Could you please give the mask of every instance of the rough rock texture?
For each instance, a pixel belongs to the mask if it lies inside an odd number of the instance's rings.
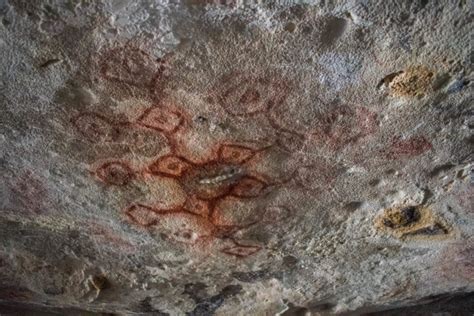
[[[251,1],[0,0],[0,28],[0,312],[9,315],[83,315],[96,312],[130,315],[245,315],[364,314],[399,308],[389,314],[472,313],[474,284],[473,129],[471,46],[472,15],[469,1],[263,1]]]

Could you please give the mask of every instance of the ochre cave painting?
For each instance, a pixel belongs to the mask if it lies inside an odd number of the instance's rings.
[[[432,145],[425,137],[421,136],[415,136],[405,139],[401,139],[401,137],[394,137],[389,147],[385,151],[386,158],[391,160],[403,158],[409,158],[417,156],[423,154],[423,153],[432,149]]]
[[[284,119],[286,111],[281,107],[275,109],[275,111],[271,111],[268,116],[270,124],[277,130],[287,135],[289,134],[296,135],[292,138],[313,142],[319,147],[325,148],[331,151],[341,150],[348,145],[354,144],[363,138],[372,134],[378,130],[378,124],[377,115],[366,108],[361,106],[351,106],[347,105],[329,106],[318,99],[319,104],[324,104],[328,110],[317,114],[309,125],[311,128],[306,131],[302,132],[300,127]]]
[[[365,107],[344,105],[330,107],[315,117],[310,129],[301,131],[283,118],[286,101],[289,96],[290,82],[276,76],[232,72],[220,78],[219,83],[206,94],[206,101],[219,105],[227,115],[236,119],[265,120],[272,128],[270,144],[258,148],[234,141],[220,141],[209,147],[205,157],[198,159],[182,152],[188,152],[182,139],[183,133],[192,123],[187,112],[168,101],[162,84],[167,80],[169,59],[157,59],[142,50],[128,46],[116,48],[105,53],[98,71],[101,79],[142,90],[154,104],[131,121],[120,121],[96,112],[83,112],[72,118],[71,122],[80,137],[97,144],[119,141],[130,130],[153,132],[162,136],[168,144],[169,153],[154,156],[147,166],[135,166],[133,162],[113,157],[101,162],[92,174],[105,185],[125,188],[132,182],[146,183],[152,178],[176,183],[176,189],[184,198],[172,205],[158,200],[150,202],[132,201],[125,209],[125,215],[133,224],[146,229],[159,229],[163,227],[172,232],[167,238],[196,247],[204,244],[217,243],[221,252],[231,256],[243,258],[258,252],[264,246],[242,241],[238,236],[238,232],[258,224],[272,225],[285,220],[292,215],[288,205],[270,205],[264,198],[279,188],[291,185],[298,189],[311,192],[313,197],[331,187],[339,173],[336,165],[325,161],[301,163],[284,179],[276,179],[256,171],[256,164],[266,157],[267,149],[276,148],[290,154],[302,149],[306,141],[312,140],[320,147],[333,151],[341,150],[378,131],[377,115]],[[420,155],[431,148],[431,144],[421,135],[407,140],[395,138],[389,148],[383,151],[385,159],[398,159]],[[228,215],[231,208],[233,212],[242,212],[242,201],[259,201],[250,220],[240,220]]]
[[[207,158],[201,161],[195,161],[188,157],[180,155],[179,144],[176,140],[175,134],[183,128],[183,114],[177,109],[163,108],[158,106],[144,110],[135,122],[125,122],[114,123],[105,119],[101,116],[87,113],[87,125],[83,113],[72,120],[81,135],[95,139],[107,139],[113,135],[122,133],[127,127],[137,125],[154,130],[167,138],[170,146],[170,152],[157,158],[144,168],[135,169],[132,162],[120,160],[111,160],[101,164],[94,172],[97,179],[109,186],[123,187],[135,180],[146,180],[149,176],[172,179],[179,185],[179,191],[184,193],[185,199],[181,204],[163,207],[158,200],[155,204],[133,203],[127,207],[125,213],[131,222],[141,227],[150,228],[161,224],[173,231],[172,239],[185,244],[200,245],[218,239],[225,242],[222,253],[238,257],[245,257],[260,250],[261,246],[242,243],[233,237],[237,232],[260,222],[267,223],[284,219],[290,213],[285,206],[273,205],[263,208],[251,222],[243,223],[235,223],[228,219],[221,210],[221,205],[235,199],[241,200],[258,198],[266,195],[275,187],[283,185],[287,180],[271,180],[267,176],[254,171],[253,164],[269,146],[257,149],[234,143],[220,143],[210,150]],[[104,123],[103,128],[97,128],[95,124]]]
[[[18,174],[16,178],[11,179],[11,181],[7,180],[7,182],[10,186],[12,199],[7,197],[4,201],[9,205],[8,209],[15,213],[20,213],[24,215],[28,214],[35,215],[48,213],[52,207],[52,198],[47,186],[42,179],[31,170],[27,170]]]
[[[274,106],[284,102],[288,95],[289,88],[287,83],[283,80],[270,76],[246,75],[238,72],[234,72],[224,76],[220,79],[216,88],[211,94],[211,97],[214,96],[221,107],[231,116],[246,117],[256,116],[254,115],[268,113]]]
[[[101,53],[98,63],[100,78],[109,81],[117,83],[124,86],[130,86],[141,90],[153,99],[159,99],[162,91],[162,82],[167,75],[167,61],[170,55],[166,55],[161,58],[156,58],[151,55],[140,48],[136,47],[129,43],[123,46],[107,50]]]
[[[194,244],[209,241],[215,238],[228,241],[230,245],[223,248],[222,252],[239,257],[243,257],[260,250],[259,246],[243,244],[233,238],[237,231],[255,224],[257,221],[244,224],[233,223],[224,217],[219,204],[229,198],[246,199],[251,199],[259,197],[269,192],[269,187],[278,184],[269,182],[265,176],[252,171],[251,165],[257,151],[247,147],[229,144],[220,144],[207,160],[200,162],[196,162],[173,153],[160,157],[143,171],[158,177],[174,179],[179,185],[186,197],[182,204],[172,207],[149,206],[141,204],[133,204],[127,210],[128,217],[136,224],[147,227],[155,225],[161,222],[168,222],[168,227],[180,224],[181,228],[176,231],[172,237],[177,241]]]
[[[210,100],[215,101],[223,108],[226,113],[233,117],[250,118],[260,115],[267,120],[274,130],[276,135],[276,144],[281,148],[290,152],[302,149],[306,140],[314,141],[317,145],[324,146],[331,150],[338,150],[367,136],[374,133],[378,130],[378,124],[377,115],[366,108],[361,106],[340,105],[332,108],[318,98],[318,103],[322,104],[331,109],[316,116],[310,130],[304,131],[291,120],[285,120],[287,110],[285,101],[289,95],[290,88],[288,82],[275,76],[264,75],[260,76],[254,75],[245,75],[241,73],[235,72],[221,78],[218,85],[211,93]]]

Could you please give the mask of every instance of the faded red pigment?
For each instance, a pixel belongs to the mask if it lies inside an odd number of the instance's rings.
[[[51,205],[50,197],[46,184],[30,170],[20,174],[20,176],[13,181],[11,188],[15,198],[15,203],[16,205],[14,209],[20,211],[24,214],[32,213],[35,214],[44,214],[50,211]]]
[[[326,105],[330,110],[319,114],[314,120],[314,128],[305,132],[299,130],[293,126],[287,126],[281,118],[285,109],[280,107],[287,99],[291,90],[290,83],[275,75],[266,75],[244,74],[240,72],[234,72],[221,78],[218,84],[210,93],[209,100],[217,102],[228,115],[238,118],[251,118],[259,116],[267,121],[275,131],[277,136],[275,144],[287,152],[293,152],[303,149],[306,140],[310,139],[331,150],[336,151],[355,143],[361,139],[374,133],[379,130],[377,115],[363,106],[354,106],[342,105],[332,108],[319,99],[316,101],[320,104]]]
[[[103,52],[99,61],[99,70],[101,78],[110,81],[130,86],[147,91],[153,100],[159,100],[163,91],[162,81],[167,77],[167,62],[171,55],[166,55],[161,58],[156,58],[151,55],[140,48],[129,43],[123,46],[107,50]]]
[[[235,240],[233,236],[240,230],[256,223],[245,225],[226,224],[222,217],[218,206],[219,202],[229,197],[244,199],[256,198],[266,193],[267,188],[271,185],[263,175],[253,172],[251,166],[252,160],[256,158],[256,153],[264,149],[256,150],[241,145],[229,144],[219,144],[216,149],[211,151],[207,160],[200,162],[196,162],[182,156],[174,154],[176,150],[172,148],[172,153],[161,157],[148,166],[145,172],[156,176],[175,179],[186,194],[186,199],[182,205],[169,208],[163,208],[138,204],[131,205],[127,210],[127,214],[132,221],[141,226],[149,227],[157,224],[162,217],[184,216],[200,227],[201,235],[194,239],[193,244],[208,239],[217,238],[231,241],[234,246],[225,248],[223,252],[240,257],[256,252],[261,247],[252,245],[245,245]],[[192,238],[193,234],[189,232],[181,232],[179,237],[189,243],[186,237]]]
[[[169,238],[180,243],[191,245],[200,245],[216,240],[222,240],[228,245],[219,250],[224,254],[243,259],[260,251],[262,246],[248,244],[238,240],[237,232],[258,224],[271,224],[289,219],[291,211],[283,205],[265,207],[253,220],[244,224],[236,224],[225,218],[222,206],[224,200],[239,202],[264,197],[276,187],[292,182],[300,189],[316,194],[326,191],[338,177],[339,170],[335,165],[322,161],[301,166],[285,180],[270,180],[268,176],[256,172],[255,166],[261,154],[274,145],[289,153],[301,150],[309,138],[332,151],[338,151],[378,131],[377,115],[364,107],[343,105],[331,109],[316,116],[312,130],[302,132],[283,123],[277,108],[288,99],[291,84],[277,75],[263,75],[234,72],[220,78],[217,85],[209,91],[206,101],[217,103],[226,114],[237,119],[265,119],[274,131],[276,138],[269,147],[255,148],[239,143],[220,142],[214,145],[200,161],[181,153],[186,151],[179,139],[191,123],[188,114],[173,104],[166,103],[163,84],[167,76],[168,60],[155,58],[140,49],[127,45],[122,48],[111,49],[104,54],[99,72],[102,79],[141,89],[149,94],[155,105],[146,109],[132,122],[115,121],[98,113],[88,112],[81,113],[72,119],[73,127],[85,138],[94,143],[115,142],[130,128],[155,132],[165,137],[171,152],[157,158],[145,168],[134,168],[130,162],[114,160],[103,163],[93,172],[99,181],[109,186],[122,187],[145,176],[171,179],[179,184],[180,190],[185,193],[184,202],[170,207],[157,204],[150,205],[137,202],[126,207],[125,214],[132,223],[143,228],[150,229],[164,222],[176,228]],[[414,156],[431,148],[431,144],[423,138],[416,138],[406,141],[395,139],[386,157]]]
[[[197,228],[198,232],[187,229],[178,230],[171,236],[173,240],[188,244],[202,243],[216,238],[228,241],[232,244],[222,249],[223,253],[239,257],[243,257],[254,253],[261,249],[260,246],[244,244],[234,239],[234,235],[240,230],[258,223],[256,221],[246,225],[228,224],[222,217],[217,203],[227,198],[248,199],[256,198],[267,193],[269,187],[274,186],[264,175],[252,171],[252,161],[257,158],[257,154],[269,148],[254,149],[240,144],[221,143],[211,150],[204,161],[198,162],[177,153],[179,144],[174,136],[186,126],[186,115],[179,109],[161,105],[147,109],[133,122],[115,122],[95,113],[84,113],[74,118],[72,122],[81,135],[89,139],[110,139],[110,132],[119,135],[128,128],[138,126],[153,130],[163,135],[168,141],[172,152],[157,159],[144,169],[134,170],[128,161],[108,161],[99,166],[93,173],[101,182],[111,186],[125,186],[143,174],[177,180],[187,197],[184,204],[169,208],[162,208],[158,206],[135,203],[126,208],[126,215],[134,224],[144,227],[150,227],[168,219],[177,222],[184,221]],[[98,122],[107,123],[99,126]]]
[[[402,137],[395,137],[392,141],[389,147],[385,152],[386,158],[392,160],[415,157],[422,154],[432,149],[432,144],[423,136],[415,136],[405,139],[400,138]]]
[[[222,77],[217,85],[210,94],[217,102],[221,106],[225,112],[232,116],[241,117],[252,117],[261,114],[266,114],[275,106],[280,104],[286,100],[289,88],[287,83],[283,80],[278,79],[274,76],[263,76],[244,74],[240,72],[235,72]]]
[[[159,157],[145,168],[135,170],[128,161],[108,161],[99,166],[93,173],[101,182],[111,186],[124,186],[144,175],[173,179],[177,182],[186,196],[185,200],[182,204],[171,207],[134,203],[126,208],[125,214],[131,222],[143,228],[150,228],[166,221],[187,223],[196,229],[185,228],[176,230],[170,238],[181,243],[193,245],[202,244],[218,239],[228,242],[230,246],[224,247],[220,252],[240,258],[248,256],[261,250],[262,246],[246,244],[236,239],[236,233],[259,223],[274,223],[288,218],[290,211],[284,206],[271,206],[259,212],[254,220],[245,224],[230,223],[223,215],[220,205],[224,200],[242,200],[263,197],[276,187],[284,185],[293,180],[298,187],[319,194],[328,188],[337,176],[336,169],[325,163],[314,164],[298,168],[290,178],[277,181],[255,171],[255,164],[259,158],[270,146],[257,149],[240,144],[222,142],[213,147],[202,161],[197,161],[182,155],[175,134],[182,131],[186,126],[186,116],[180,109],[156,106],[145,110],[136,121],[126,123],[122,122],[114,123],[110,121],[110,130],[117,128],[119,133],[131,126],[139,126],[154,130],[167,138],[170,146],[170,153]],[[321,185],[314,186],[311,180],[316,177],[323,180]],[[89,130],[89,126],[77,125]]]
[[[294,144],[292,148],[287,148],[294,150],[297,145],[306,140],[310,140],[323,147],[333,151],[338,151],[349,145],[357,143],[361,139],[370,135],[378,131],[378,122],[377,115],[366,108],[361,106],[356,106],[340,105],[332,108],[326,105],[329,110],[316,115],[312,124],[312,128],[304,132],[285,124],[280,118],[282,114],[276,111],[271,111],[268,116],[269,123],[279,132],[280,137],[289,138],[283,143],[290,144]],[[324,104],[320,99],[318,104]]]
[[[90,234],[91,234],[96,238],[112,245],[119,248],[124,251],[130,252],[134,250],[134,246],[129,242],[121,236],[116,233],[111,227],[105,226],[93,221],[87,221],[85,224],[88,228]]]

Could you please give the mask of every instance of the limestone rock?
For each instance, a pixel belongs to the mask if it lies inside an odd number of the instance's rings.
[[[0,0],[0,169],[0,315],[84,315],[102,313],[125,315],[310,315],[461,313],[472,314],[474,283],[474,214],[472,69],[471,60],[472,15],[468,1],[246,1],[14,0]]]

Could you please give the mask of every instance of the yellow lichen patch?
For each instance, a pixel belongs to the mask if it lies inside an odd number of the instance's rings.
[[[388,82],[385,82],[388,86],[390,90],[390,94],[395,96],[404,97],[409,97],[422,96],[432,91],[432,86],[434,79],[434,74],[431,70],[424,66],[414,66],[406,69],[407,70],[402,71],[387,79]]]
[[[375,220],[375,227],[382,232],[387,232],[398,238],[403,239],[444,239],[452,235],[452,228],[443,220],[438,216],[434,214],[430,208],[419,206],[395,206],[397,207],[386,208]]]

